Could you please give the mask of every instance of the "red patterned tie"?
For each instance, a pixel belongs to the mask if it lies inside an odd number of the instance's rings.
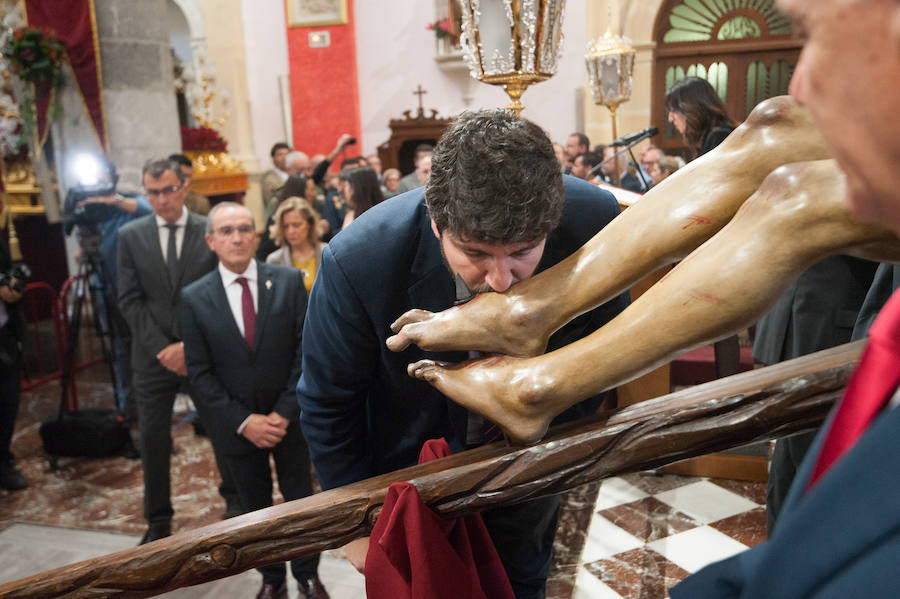
[[[856,441],[900,384],[900,292],[895,292],[883,308],[870,329],[869,340],[861,359],[848,384],[844,396],[832,421],[806,489],[811,489],[821,477]]]
[[[244,328],[244,336],[248,345],[252,350],[254,347],[256,312],[254,306],[252,294],[246,278],[239,276],[236,280],[242,287],[242,312]]]

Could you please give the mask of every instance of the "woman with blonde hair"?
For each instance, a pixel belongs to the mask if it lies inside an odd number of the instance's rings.
[[[316,276],[325,244],[320,241],[319,226],[319,217],[307,201],[298,197],[290,197],[281,202],[273,217],[273,223],[270,228],[270,234],[276,245],[280,247],[266,257],[266,263],[297,267],[302,272],[305,286],[309,293]]]

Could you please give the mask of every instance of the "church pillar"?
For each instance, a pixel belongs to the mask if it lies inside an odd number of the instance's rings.
[[[94,0],[101,60],[104,110],[108,129],[110,158],[119,168],[122,189],[138,189],[141,184],[140,170],[146,160],[180,152],[181,144],[173,80],[173,72],[166,13],[166,0]]]

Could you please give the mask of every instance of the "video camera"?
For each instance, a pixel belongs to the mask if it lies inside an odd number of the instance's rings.
[[[5,272],[0,273],[0,286],[4,286],[22,295],[26,290],[27,281],[31,276],[32,273],[29,267],[23,263],[16,263],[10,269]]]
[[[74,164],[74,173],[78,184],[69,188],[63,206],[64,233],[70,235],[76,225],[84,228],[90,233],[98,233],[97,224],[115,217],[119,211],[115,206],[98,203],[83,203],[87,198],[108,196],[116,193],[118,178],[114,165],[104,159],[85,154],[76,158]]]

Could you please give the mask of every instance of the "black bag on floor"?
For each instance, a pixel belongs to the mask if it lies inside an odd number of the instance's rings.
[[[95,458],[121,455],[126,446],[130,441],[129,428],[124,418],[113,409],[83,409],[72,411],[62,411],[54,418],[44,421],[39,429],[45,452],[54,457],[88,457]]]

